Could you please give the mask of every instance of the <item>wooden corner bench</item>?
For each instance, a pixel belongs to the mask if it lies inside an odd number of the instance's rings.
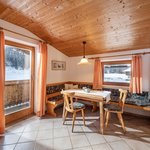
[[[54,117],[58,116],[57,115],[55,111],[55,108],[60,105],[63,104],[63,97],[61,93],[61,90],[64,89],[65,89],[65,84],[71,84],[78,85],[80,89],[81,88],[85,86],[91,88],[92,86],[92,84],[91,83],[81,82],[59,82],[61,83],[56,83],[48,84],[46,88],[46,99],[47,113]]]
[[[47,85],[46,90],[47,96],[46,94],[46,99],[47,113],[54,117],[58,116],[57,115],[55,112],[55,108],[59,105],[63,103],[63,97],[61,93],[61,90],[65,88],[64,87],[65,82],[60,82],[62,83],[57,83],[49,84]]]
[[[91,88],[92,88],[92,83],[84,82],[61,82],[59,83],[48,84],[46,88],[47,93],[46,96],[47,113],[54,117],[58,116],[57,115],[55,111],[55,108],[60,105],[63,104],[63,97],[60,90],[65,89],[65,84],[67,83],[71,84],[78,85],[78,86],[80,89],[85,86]],[[145,104],[145,106],[127,103],[124,105],[127,107],[137,109],[148,111],[150,111],[150,100],[149,98],[149,102],[147,106]],[[108,89],[104,88],[104,90],[111,90],[113,97],[115,94],[115,98],[116,97],[118,93],[117,94],[118,90],[116,89]],[[93,110],[96,110],[96,106],[94,102],[92,105],[93,105]],[[113,100],[110,102],[116,104],[118,103],[114,100]]]

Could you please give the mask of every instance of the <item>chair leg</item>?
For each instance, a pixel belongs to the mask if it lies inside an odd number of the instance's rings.
[[[126,132],[125,126],[124,123],[123,118],[121,113],[117,113],[117,115],[121,124],[122,127],[124,132]]]
[[[109,119],[110,116],[110,112],[106,112],[106,120],[105,125],[107,128]]]
[[[73,115],[73,121],[72,128],[72,132],[73,132],[75,120],[76,118],[76,112],[74,112]]]
[[[104,117],[104,123],[106,120],[107,112],[105,110]]]
[[[69,111],[65,110],[63,123],[64,124],[67,116],[68,112]]]
[[[85,118],[84,109],[81,110],[83,119],[84,126],[86,126],[85,122]]]

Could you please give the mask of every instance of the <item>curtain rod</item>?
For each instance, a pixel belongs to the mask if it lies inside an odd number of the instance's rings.
[[[31,39],[34,40],[41,42],[45,42],[48,43],[46,41],[37,39],[38,38],[29,37],[31,36],[24,35],[20,33],[18,33],[14,31],[12,31],[8,29],[6,29],[2,27],[0,27],[0,30],[4,30],[12,33],[20,35]]]
[[[95,57],[87,58],[90,59],[94,59],[107,58],[112,57],[125,56],[130,56],[139,55],[143,55],[150,54],[150,52],[145,52],[141,53],[127,54],[121,55],[109,56]]]

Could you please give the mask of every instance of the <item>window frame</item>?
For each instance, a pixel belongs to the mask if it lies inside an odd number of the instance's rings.
[[[34,98],[35,90],[34,92],[35,86],[35,80],[34,82],[35,74],[35,47],[27,45],[21,43],[13,42],[15,41],[5,40],[5,45],[11,46],[13,47],[20,48],[24,50],[31,51],[32,53],[32,58],[31,62],[32,64],[31,68],[32,66],[31,71],[31,93],[30,106],[26,108],[24,108],[18,111],[19,110],[12,112],[14,113],[6,114],[5,115],[6,123],[8,123],[24,117],[26,116],[34,113]],[[16,80],[11,80],[14,81],[16,82]]]
[[[102,62],[102,84],[105,85],[109,85],[122,86],[128,86],[131,84],[129,83],[123,83],[119,82],[121,83],[113,82],[104,82],[104,65],[108,65],[119,64],[131,64],[131,60],[125,60],[121,61],[110,61]],[[131,70],[131,75],[132,73],[132,68]]]

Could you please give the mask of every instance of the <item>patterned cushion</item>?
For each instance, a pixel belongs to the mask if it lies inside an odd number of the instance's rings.
[[[141,106],[150,106],[150,92],[143,91],[141,94],[135,94],[131,93],[128,91],[126,100],[125,101],[126,104],[129,104]],[[111,91],[111,101],[116,102],[118,102],[119,94],[119,90],[117,89],[104,88],[103,90]]]
[[[113,104],[104,104],[104,109],[107,111],[121,111],[121,107],[117,105]]]
[[[150,103],[150,92],[148,92],[148,97]]]
[[[73,104],[73,108],[76,109],[84,108],[85,106],[85,104],[77,102],[74,102]]]
[[[148,99],[149,93],[148,92],[144,92],[141,94],[133,94],[129,97],[126,99],[126,103],[128,103],[131,104],[129,103],[134,104],[140,106],[149,106],[150,104],[149,97]]]

